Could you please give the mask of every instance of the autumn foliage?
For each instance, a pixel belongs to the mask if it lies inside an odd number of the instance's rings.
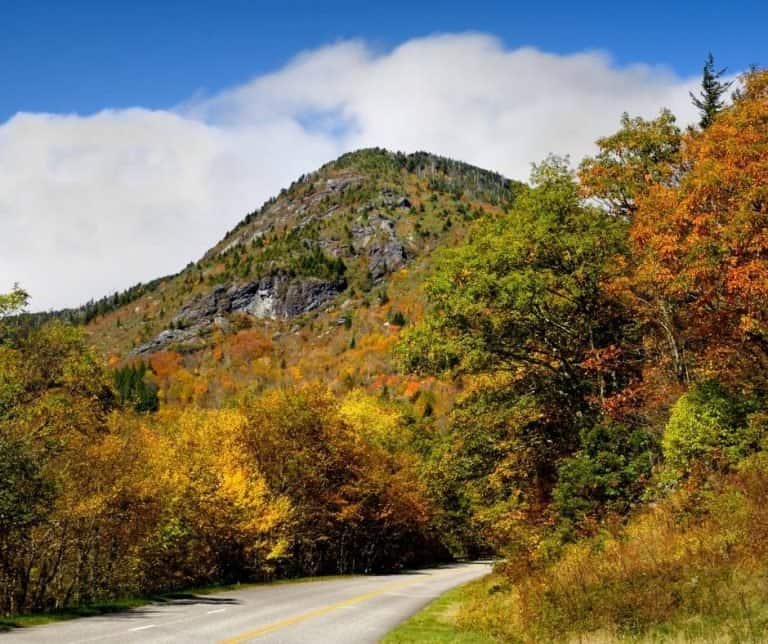
[[[598,152],[573,173],[566,160],[554,156],[535,166],[530,186],[515,186],[514,200],[483,210],[462,193],[418,175],[407,178],[417,197],[398,225],[418,225],[422,256],[375,286],[368,275],[357,275],[340,302],[290,321],[225,319],[197,345],[107,363],[89,345],[90,338],[102,343],[130,317],[122,308],[96,319],[88,335],[58,322],[29,328],[13,317],[27,300],[20,288],[0,300],[0,612],[50,610],[106,598],[214,583],[321,574],[384,571],[454,557],[500,554],[506,559],[460,619],[504,641],[581,640],[597,632],[611,638],[650,633],[663,622],[690,624],[708,614],[749,615],[749,625],[728,622],[731,631],[747,639],[768,625],[764,612],[768,413],[768,72],[748,73],[734,102],[715,114],[705,129],[681,130],[666,109],[653,120],[623,116],[617,133],[598,140]],[[371,164],[387,181],[404,175],[376,150],[343,161]],[[160,285],[154,299],[142,299],[141,315],[159,314],[167,292]],[[183,275],[184,284],[202,291],[211,276],[194,267]],[[238,249],[218,271],[251,270]],[[445,220],[448,206],[464,214],[460,232]],[[356,196],[333,197],[352,209]]]
[[[552,464],[557,470],[545,527],[528,520],[529,534],[516,527],[505,543],[528,542],[524,558],[509,557],[491,583],[476,590],[476,600],[466,606],[461,623],[503,641],[612,641],[627,638],[643,641],[763,641],[766,627],[764,570],[768,560],[764,546],[768,390],[766,386],[768,283],[768,72],[748,73],[733,103],[718,113],[704,129],[679,133],[667,111],[654,121],[624,117],[618,134],[598,140],[599,154],[581,164],[581,193],[627,224],[627,251],[617,253],[601,286],[602,296],[631,316],[614,343],[583,347],[583,376],[620,384],[608,397],[591,399],[593,418],[580,428],[580,443],[572,453]],[[485,458],[497,468],[504,458],[502,450]],[[509,523],[509,512],[493,514],[496,526]],[[484,499],[476,507],[480,517],[494,508]]]
[[[687,170],[677,185],[654,184],[640,201],[631,233],[635,260],[628,279],[628,289],[649,320],[656,316],[663,321],[672,349],[680,354],[676,359],[679,376],[691,378],[690,369],[720,371],[725,363],[729,374],[751,379],[765,368],[768,332],[768,234],[765,223],[768,212],[768,82],[764,73],[749,75],[743,95],[734,106],[724,111],[705,131],[688,135],[684,141],[681,163]]]
[[[0,471],[4,485],[0,500],[0,598],[3,613],[53,609],[109,598],[209,583],[269,579],[279,576],[384,570],[437,557],[441,550],[430,528],[431,506],[406,439],[395,440],[404,420],[395,413],[379,418],[377,402],[358,392],[342,405],[319,385],[285,389],[248,397],[238,409],[202,409],[194,406],[166,407],[158,413],[136,412],[131,398],[123,402],[94,354],[85,347],[80,331],[56,323],[28,333],[14,333],[0,348],[2,373],[0,407]],[[160,356],[154,365],[165,378],[177,367],[172,356]]]

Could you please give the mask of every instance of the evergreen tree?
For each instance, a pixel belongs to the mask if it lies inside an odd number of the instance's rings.
[[[702,129],[706,129],[712,122],[717,113],[721,111],[724,106],[723,96],[732,85],[732,81],[723,82],[719,80],[726,71],[726,67],[716,71],[713,54],[710,52],[704,65],[700,92],[698,97],[693,92],[689,92],[693,103],[699,110],[701,114],[700,125]]]
[[[147,365],[142,362],[138,366],[128,365],[114,371],[114,382],[122,405],[132,405],[137,412],[153,412],[158,410],[159,404],[156,385],[145,380],[148,370]]]

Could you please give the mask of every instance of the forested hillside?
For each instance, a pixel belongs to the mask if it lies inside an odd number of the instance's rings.
[[[574,168],[554,155],[534,165],[528,186],[465,164],[424,153],[407,155],[374,149],[350,153],[299,180],[246,217],[201,259],[178,273],[68,312],[23,315],[27,295],[20,289],[0,298],[0,603],[7,615],[202,584],[332,573],[370,572],[491,552],[503,558],[491,579],[473,587],[457,619],[460,626],[501,642],[709,636],[758,641],[767,627],[768,443],[768,72],[753,70],[727,104],[712,95],[701,98],[702,123],[683,131],[663,106],[654,120],[623,116],[618,131],[597,141],[598,153]]]
[[[1,515],[9,523],[2,532],[3,612],[10,613],[50,609],[106,598],[213,583],[305,575],[385,570],[452,557],[436,526],[437,509],[420,467],[438,430],[435,418],[449,406],[455,384],[403,373],[391,353],[401,331],[422,314],[420,287],[436,248],[459,243],[476,219],[499,216],[524,187],[494,173],[425,153],[405,155],[374,149],[348,154],[301,179],[249,215],[204,257],[177,273],[65,312],[22,314],[26,295],[19,289],[4,299],[2,346],[2,424],[4,481],[9,481]]]

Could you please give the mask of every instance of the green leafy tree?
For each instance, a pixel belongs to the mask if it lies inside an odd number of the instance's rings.
[[[0,613],[49,608],[52,595],[68,587],[97,587],[84,577],[73,576],[91,564],[86,560],[98,532],[92,520],[73,499],[81,501],[90,493],[89,476],[99,470],[85,455],[86,448],[95,444],[104,437],[113,399],[98,359],[87,347],[79,330],[60,323],[49,323],[39,328],[19,329],[0,343],[0,502]]]
[[[1,432],[0,437],[0,481],[4,482],[0,490],[0,534],[12,535],[40,522],[50,508],[54,495],[53,482],[45,477],[42,464],[36,455],[29,441],[8,432]]]
[[[25,308],[29,300],[29,295],[16,284],[11,292],[6,294],[0,294],[0,318],[19,312]]]
[[[553,158],[534,168],[531,188],[518,197],[510,213],[478,220],[465,244],[441,253],[426,288],[429,308],[423,321],[407,330],[397,350],[405,368],[411,371],[470,377],[474,392],[460,401],[452,420],[448,449],[457,472],[440,474],[456,493],[450,501],[452,512],[463,514],[469,504],[488,541],[498,546],[521,545],[523,551],[536,541],[527,531],[532,524],[546,524],[558,461],[578,448],[579,429],[592,425],[600,414],[600,402],[623,384],[627,376],[620,365],[609,371],[588,369],[589,356],[605,347],[620,345],[627,323],[624,312],[601,290],[615,257],[625,249],[627,223],[602,209],[583,204],[574,179],[564,160]]]
[[[584,392],[586,374],[580,366],[589,350],[616,341],[622,314],[602,295],[601,284],[608,274],[610,261],[625,249],[626,225],[599,209],[583,205],[571,173],[562,160],[550,159],[533,170],[533,188],[518,198],[515,208],[506,216],[485,219],[472,231],[470,242],[445,252],[437,259],[437,269],[425,286],[431,309],[423,322],[406,333],[398,351],[405,367],[411,371],[473,373],[516,372],[521,368],[534,370],[554,378],[563,392]]]
[[[622,115],[620,129],[614,134],[597,140],[599,151],[596,156],[584,159],[579,168],[580,184],[584,195],[601,203],[615,216],[631,217],[637,209],[637,201],[652,185],[673,183],[678,177],[681,167],[681,132],[672,113],[665,108],[656,119],[648,120],[638,117],[630,117],[626,112]]]
[[[580,448],[573,456],[564,460],[558,469],[558,482],[553,495],[559,516],[567,529],[584,527],[587,520],[597,521],[609,514],[624,515],[638,502],[651,476],[654,463],[658,460],[658,440],[646,430],[611,422],[604,422],[582,430],[580,437]]]

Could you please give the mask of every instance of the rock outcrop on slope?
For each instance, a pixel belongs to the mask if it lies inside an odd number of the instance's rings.
[[[367,223],[358,223],[350,229],[351,244],[355,253],[366,257],[368,264],[368,269],[374,282],[378,282],[387,275],[403,267],[409,259],[409,254],[404,241],[396,233],[394,220],[378,213],[372,217],[369,217]],[[404,197],[402,201],[407,201]]]
[[[164,330],[151,340],[133,349],[130,354],[137,356],[155,352],[174,346],[178,348],[193,348],[216,327],[228,328],[228,315],[235,313],[245,314],[261,319],[286,320],[319,308],[334,298],[346,288],[345,280],[330,281],[314,278],[296,279],[284,274],[275,274],[242,285],[218,286],[206,295],[199,297],[184,305],[173,319],[169,328]]]

